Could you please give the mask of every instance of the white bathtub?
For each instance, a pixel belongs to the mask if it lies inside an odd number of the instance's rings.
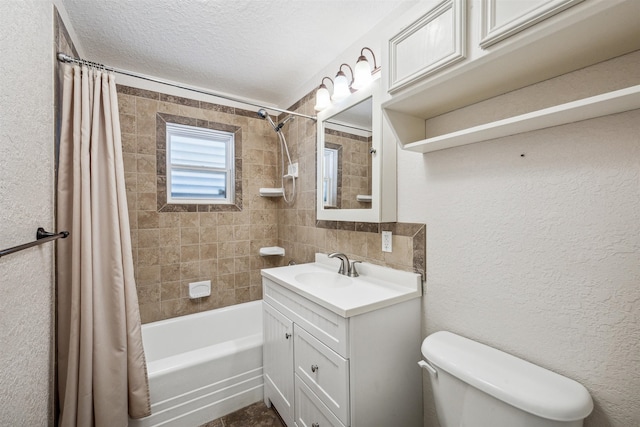
[[[148,370],[152,410],[151,416],[129,422],[129,427],[173,426],[180,427],[195,427],[263,399],[262,350],[262,301],[255,301],[218,309],[142,325],[142,333]]]

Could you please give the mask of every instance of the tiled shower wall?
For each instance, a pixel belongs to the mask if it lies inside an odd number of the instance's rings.
[[[273,266],[283,260],[258,256],[259,247],[274,246],[277,242],[277,201],[258,196],[259,187],[275,187],[277,138],[272,128],[254,112],[118,85],[118,91],[127,195],[131,226],[133,254],[141,317],[144,323],[262,298],[260,269]],[[157,124],[168,118],[181,118],[181,122],[210,127],[236,129],[236,177],[242,191],[236,202],[240,209],[218,211],[186,205],[167,212],[159,207],[158,187],[162,188],[163,180],[157,174],[162,171],[163,136],[156,133]],[[193,300],[188,298],[188,283],[202,280],[212,280],[212,296]]]
[[[259,197],[259,187],[280,187],[280,143],[273,129],[254,112],[125,86],[118,86],[118,92],[127,193],[131,226],[133,254],[141,317],[144,323],[212,309],[262,298],[260,269],[294,263],[312,262],[316,252],[342,251],[352,258],[408,271],[425,272],[425,226],[421,224],[388,223],[382,224],[316,221],[316,121],[298,117],[283,128],[292,160],[299,163],[299,177],[296,181],[296,198],[290,206],[281,199]],[[168,117],[179,118],[179,122],[214,128],[236,129],[236,164],[241,192],[236,209],[219,211],[187,205],[166,211],[162,195],[164,180],[163,158],[164,140],[160,123]],[[212,296],[193,300],[188,298],[188,283],[202,280],[212,280]],[[259,257],[259,247],[277,245],[285,248],[286,257]],[[308,95],[289,109],[314,116],[312,95]],[[393,253],[381,252],[381,230],[393,230]],[[291,193],[290,181],[286,183],[287,194]]]

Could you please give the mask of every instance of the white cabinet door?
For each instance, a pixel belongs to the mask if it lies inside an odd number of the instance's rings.
[[[263,323],[264,333],[263,356],[263,366],[265,389],[265,402],[273,404],[289,427],[293,427],[294,384],[293,355],[293,324],[290,320],[268,304],[264,303],[264,318]]]
[[[577,4],[585,0],[522,0],[518,1],[508,0],[483,0],[482,5],[482,39],[479,44],[483,48],[487,48],[496,43],[503,40]]]
[[[442,70],[465,58],[466,54],[466,0],[444,0],[443,1],[389,40],[389,92],[393,93],[427,76]]]

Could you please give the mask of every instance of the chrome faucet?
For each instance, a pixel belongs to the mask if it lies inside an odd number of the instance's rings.
[[[341,264],[338,273],[344,275],[350,275],[351,271],[349,260],[346,254],[335,252],[328,255],[329,258],[338,258],[341,260]]]

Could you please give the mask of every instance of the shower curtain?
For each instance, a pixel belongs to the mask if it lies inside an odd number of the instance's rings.
[[[57,310],[58,386],[61,427],[107,426],[111,427],[128,426],[128,416],[139,418],[150,414],[149,392],[134,274],[125,187],[116,89],[113,75],[97,69],[64,65],[63,100],[57,190],[57,228],[71,231],[69,238],[57,244]]]

